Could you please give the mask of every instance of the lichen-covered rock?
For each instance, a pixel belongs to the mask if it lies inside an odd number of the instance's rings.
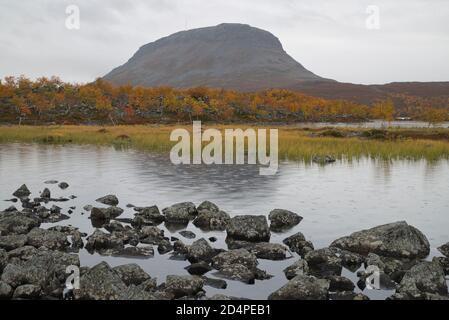
[[[349,236],[338,239],[333,242],[331,246],[336,247],[361,254],[366,255],[371,252],[379,255],[400,258],[426,258],[430,251],[430,246],[428,241],[424,234],[414,227],[402,221],[379,226],[374,228],[353,233]]]
[[[256,256],[256,257],[260,259],[275,260],[283,260],[287,258],[287,253],[288,249],[283,245],[274,243],[261,242],[255,244],[248,248],[249,251],[253,252]]]
[[[227,264],[221,267],[219,274],[220,275],[228,279],[233,280],[240,281],[249,284],[254,284],[256,277],[255,269],[250,269],[246,266],[245,265],[236,263],[237,264]]]
[[[203,210],[199,211],[198,215],[193,222],[195,226],[203,230],[216,230],[220,231],[225,230],[227,225],[231,218],[226,212],[222,211],[209,211]]]
[[[118,273],[113,270],[106,262],[102,262],[91,268],[81,276],[80,282],[81,286],[80,289],[75,291],[76,299],[103,300],[118,300],[127,288],[126,284],[122,280]]]
[[[138,211],[135,215],[135,217],[133,220],[133,226],[140,227],[140,226],[158,224],[164,221],[165,221],[165,216],[161,214],[158,207],[156,206],[150,206],[152,207],[134,208],[137,212]]]
[[[349,300],[360,301],[364,301],[371,300],[367,296],[361,293],[356,293],[352,291],[336,291],[338,292],[329,293],[329,299],[332,300]]]
[[[303,256],[308,252],[315,250],[313,244],[309,241],[307,241],[305,237],[301,232],[298,232],[293,235],[283,240],[283,243],[289,247],[291,251],[295,252],[300,255]]]
[[[57,231],[47,230],[39,228],[35,228],[27,234],[27,244],[33,246],[37,248],[41,247],[45,247],[51,250],[64,250],[70,246],[70,244],[67,239],[66,235],[62,233]]]
[[[199,275],[199,276],[203,275],[208,272],[212,270],[212,268],[208,263],[204,262],[197,262],[199,263],[194,263],[190,265],[185,268],[189,274],[194,275]]]
[[[218,206],[215,204],[209,201],[204,201],[198,206],[197,210],[198,212],[207,211],[212,212],[216,212],[220,211]]]
[[[312,276],[302,275],[298,275],[292,279],[285,285],[276,291],[271,294],[268,298],[270,300],[323,300],[327,299],[329,287],[329,281],[324,279],[318,279]]]
[[[0,281],[0,300],[6,299],[10,299],[12,296],[14,291],[12,287],[6,283],[2,281]]]
[[[326,279],[330,281],[330,284],[329,291],[333,292],[340,291],[353,291],[355,287],[354,283],[349,279],[345,277],[341,276],[331,275],[333,276],[327,276]]]
[[[42,292],[40,286],[32,285],[30,284],[26,284],[28,285],[22,285],[16,288],[14,292],[13,297],[15,299],[36,299],[40,298]]]
[[[394,280],[399,283],[406,272],[420,261],[417,259],[398,259],[390,257],[380,256],[371,252],[366,258],[365,266],[374,266],[378,267],[380,271],[381,271],[390,277]]]
[[[250,269],[256,268],[258,264],[257,257],[252,253],[245,249],[237,249],[223,252],[219,254],[212,258],[212,266],[217,269],[221,269],[224,265],[241,264],[245,266]]]
[[[111,254],[115,257],[136,258],[147,258],[154,257],[154,250],[152,246],[140,246],[138,247],[126,247],[120,250],[116,250]]]
[[[266,216],[243,215],[241,216],[236,216],[231,219],[226,227],[227,235],[231,239],[248,241],[255,242],[265,241],[269,241],[270,237],[270,232],[267,221]]]
[[[96,251],[104,255],[110,255],[117,251],[121,251],[124,247],[123,239],[117,237],[112,234],[107,234],[98,229],[96,229],[93,234],[88,237],[85,247],[91,254]]]
[[[0,249],[5,249],[3,250],[9,251],[25,246],[25,245],[27,241],[27,236],[25,235],[17,235],[13,234],[13,235],[4,236],[0,236]]]
[[[204,284],[204,280],[200,277],[196,276],[184,276],[168,275],[166,278],[165,287],[165,291],[174,295],[175,298],[178,298],[188,296],[193,296],[202,290]]]
[[[190,262],[193,263],[201,261],[209,261],[217,254],[216,250],[211,247],[207,241],[203,238],[201,238],[188,247],[187,257]]]
[[[131,285],[135,285],[137,286],[148,280],[152,279],[151,278],[139,265],[132,263],[134,264],[131,264],[121,265],[113,268],[114,271],[119,275],[122,280],[127,286]]]
[[[0,276],[3,270],[6,266],[8,263],[8,255],[4,249],[0,249]]]
[[[443,269],[441,265],[435,262],[423,261],[410,269],[404,276],[397,290],[398,297],[401,296],[407,299],[425,299],[426,294],[432,294],[446,296],[448,295],[448,289],[444,275]]]
[[[445,275],[449,275],[449,258],[445,257],[434,257],[432,261],[440,264],[442,267],[444,271]]]
[[[40,220],[31,213],[26,213],[16,211],[12,212],[6,212],[0,213],[0,235],[2,236],[12,234],[26,234],[32,229],[40,226]]]
[[[279,209],[275,209],[270,212],[268,218],[270,221],[270,229],[274,231],[282,231],[293,227],[300,223],[303,218],[297,214],[293,212],[287,210]]]
[[[449,242],[437,248],[444,256],[449,257]]]
[[[195,218],[198,213],[196,208],[194,204],[190,202],[185,202],[176,204],[162,210],[165,216],[165,220],[170,223],[187,223],[191,220]]]
[[[300,259],[288,267],[283,270],[284,273],[287,279],[290,280],[297,276],[298,275],[304,275],[308,274],[309,270],[309,269],[308,265],[306,261],[302,259]]]
[[[311,251],[306,254],[304,258],[307,262],[309,267],[309,273],[317,277],[324,277],[334,275],[340,275],[342,270],[342,262],[341,258],[336,255],[331,249],[327,248]]]
[[[119,204],[119,200],[118,200],[117,196],[113,195],[108,195],[101,197],[97,199],[96,198],[96,202],[98,202],[107,205],[112,206],[116,206]]]
[[[107,208],[103,208],[93,207],[91,210],[91,216],[90,216],[92,220],[100,221],[104,221],[106,222],[111,219],[115,218],[119,216],[123,213],[123,209],[122,209],[118,207],[112,206]]]

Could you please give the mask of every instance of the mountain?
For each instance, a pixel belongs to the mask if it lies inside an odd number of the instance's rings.
[[[382,85],[365,85],[339,82],[321,77],[308,70],[286,53],[277,37],[266,31],[243,24],[227,24],[179,32],[142,46],[129,61],[107,74],[104,79],[116,85],[130,84],[149,87],[166,86],[185,88],[203,86],[236,90],[245,92],[276,88],[281,88],[298,91],[312,96],[330,99],[343,99],[367,104],[379,99],[383,99],[392,95],[403,94],[422,98],[445,97],[449,98],[449,82],[413,82],[393,83]]]
[[[243,24],[221,24],[214,27],[209,27],[179,32],[141,47],[128,62],[107,74],[104,79],[118,85],[127,84],[146,86],[168,86],[182,88],[204,86],[217,88],[234,89],[242,91],[256,91],[271,88],[291,88],[303,82],[318,81],[330,82],[329,80],[321,78],[305,68],[285,52],[280,41],[269,32]]]

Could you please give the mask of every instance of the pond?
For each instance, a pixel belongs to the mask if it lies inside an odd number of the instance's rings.
[[[106,194],[116,194],[125,213],[120,218],[133,217],[134,210],[125,206],[130,203],[137,206],[157,205],[161,209],[178,202],[191,201],[197,205],[206,200],[212,201],[232,216],[244,214],[268,215],[271,210],[278,208],[294,211],[304,218],[299,225],[285,233],[272,233],[271,242],[281,243],[287,236],[300,231],[318,248],[326,247],[335,239],[356,231],[395,221],[404,220],[421,230],[428,238],[432,248],[430,257],[437,254],[436,247],[449,241],[449,199],[448,194],[449,164],[447,160],[435,162],[419,161],[378,161],[367,159],[338,162],[324,166],[301,162],[283,162],[275,176],[260,176],[256,166],[207,166],[201,165],[177,166],[170,164],[169,157],[131,150],[122,151],[107,147],[79,146],[60,146],[25,144],[0,144],[0,200],[10,199],[12,194],[24,182],[36,197],[45,187],[49,187],[54,197],[74,195],[78,197],[66,203],[58,203],[65,214],[70,206],[77,206],[70,219],[57,224],[61,225],[70,224],[89,234],[94,230],[87,214],[81,214],[86,204],[101,206],[94,200]],[[296,261],[296,253],[293,258],[282,261],[259,260],[260,268],[275,276],[271,280],[258,281],[253,285],[227,280],[228,288],[223,290],[205,287],[208,296],[218,293],[229,295],[263,299],[287,282],[282,270]],[[80,256],[82,265],[92,266],[101,261],[108,261],[112,266],[134,262],[139,264],[153,277],[158,277],[158,283],[163,282],[167,274],[187,274],[185,268],[189,262],[169,260],[170,254],[159,255],[156,250],[154,258],[138,260],[112,257],[105,257],[82,250]],[[225,242],[226,232],[202,232],[190,223],[187,229],[196,232],[196,239],[214,236],[219,240],[211,245],[218,248],[227,248]],[[388,291],[366,290],[362,292],[372,298],[383,299],[393,293]],[[60,190],[57,185],[44,184],[48,179],[68,182],[70,186],[67,190]],[[181,230],[167,230],[162,223],[167,236],[176,236],[189,245],[193,240],[183,239],[177,232]],[[345,269],[343,274],[356,281],[355,275]],[[0,202],[0,210],[10,206],[11,202]]]

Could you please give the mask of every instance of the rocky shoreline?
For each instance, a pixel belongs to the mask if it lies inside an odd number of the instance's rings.
[[[224,294],[207,295],[207,286],[225,290],[229,281],[238,281],[249,285],[272,278],[270,271],[260,268],[259,259],[278,261],[290,258],[294,261],[284,271],[287,282],[269,295],[267,299],[368,300],[367,296],[355,290],[356,286],[362,290],[370,283],[365,280],[376,277],[381,289],[395,290],[388,299],[449,299],[446,277],[449,273],[449,243],[441,245],[438,249],[442,255],[429,261],[430,245],[424,233],[404,222],[395,222],[360,231],[333,241],[329,247],[317,249],[300,231],[284,239],[282,243],[270,243],[271,232],[282,232],[299,224],[304,218],[289,210],[275,209],[267,217],[263,215],[243,215],[231,216],[209,201],[205,201],[198,206],[189,202],[175,204],[160,211],[157,206],[140,207],[126,206],[134,210],[134,218],[120,218],[124,211],[119,205],[119,199],[113,194],[96,199],[102,206],[86,205],[83,209],[88,213],[95,230],[91,235],[71,226],[54,225],[69,218],[75,207],[70,207],[66,215],[56,203],[70,201],[70,198],[52,198],[49,188],[45,188],[37,198],[30,199],[31,193],[24,184],[13,193],[14,198],[7,200],[22,205],[20,210],[13,205],[0,212],[0,299],[51,299],[132,300],[211,299],[225,300],[246,298],[228,296]],[[168,275],[162,283],[153,278],[138,265],[133,263],[112,267],[104,261],[92,267],[81,266],[79,255],[80,250],[107,256],[127,258],[151,258],[156,253],[170,255],[170,259],[187,261],[191,264],[185,268],[189,275]],[[189,245],[158,227],[162,223],[184,229],[191,223],[203,232],[212,230],[226,233],[227,250],[214,247],[215,237],[201,238]],[[68,277],[67,270],[74,267],[79,269],[79,288],[65,285]],[[341,275],[343,268],[357,273],[358,283]],[[178,232],[186,239],[197,238],[191,230]],[[62,189],[67,189],[69,185],[64,182],[57,184]],[[49,223],[53,226],[46,229],[41,225]],[[207,277],[211,272],[219,278]],[[49,185],[58,181],[47,181]]]

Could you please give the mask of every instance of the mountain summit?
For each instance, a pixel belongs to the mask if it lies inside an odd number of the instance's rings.
[[[221,24],[214,27],[209,27],[179,32],[142,46],[128,62],[107,74],[104,79],[118,85],[127,84],[138,85],[150,87],[159,86],[169,86],[179,88],[203,86],[244,91],[254,91],[272,88],[294,88],[302,83],[326,80],[306,69],[285,52],[278,38],[266,31],[243,24]]]

